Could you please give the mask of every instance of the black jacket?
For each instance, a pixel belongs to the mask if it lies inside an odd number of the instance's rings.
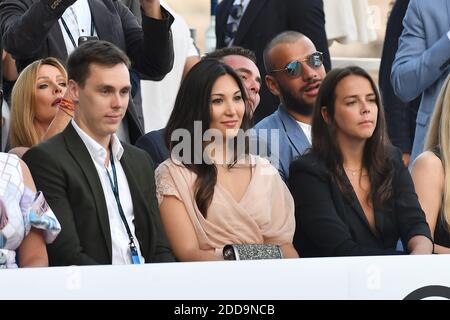
[[[375,224],[379,235],[375,235],[370,228],[369,224],[355,193],[349,194],[349,199],[340,190],[337,184],[328,172],[324,162],[315,155],[310,153],[302,156],[291,163],[290,170],[289,184],[295,203],[296,227],[294,238],[294,245],[301,257],[340,256],[381,255],[402,254],[395,250],[397,242],[400,238],[405,249],[410,238],[417,235],[423,235],[431,239],[430,230],[418,200],[410,174],[401,159],[401,152],[396,148],[392,155],[392,159],[394,166],[393,190],[394,194],[389,204],[382,208],[374,206]]]

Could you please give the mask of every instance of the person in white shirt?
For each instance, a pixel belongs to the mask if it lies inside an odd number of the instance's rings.
[[[130,63],[126,55],[111,43],[101,40],[86,43],[80,46],[70,55],[67,66],[69,78],[69,90],[76,104],[74,118],[64,131],[44,143],[31,148],[24,156],[24,160],[29,166],[37,185],[44,193],[62,226],[61,234],[55,242],[48,247],[50,265],[121,264],[135,264],[153,262],[168,262],[174,260],[161,224],[155,191],[154,169],[148,156],[145,152],[119,140],[116,135],[117,129],[127,109],[131,87],[128,68]]]
[[[311,126],[313,109],[322,80],[325,76],[325,69],[323,63],[323,54],[317,50],[312,41],[301,33],[293,31],[286,31],[276,36],[266,47],[264,51],[264,62],[267,74],[265,78],[268,89],[280,99],[280,104],[276,112],[260,121],[255,127],[258,139],[265,141],[267,145],[265,149],[259,149],[259,155],[270,155],[272,163],[278,170],[283,179],[287,181],[289,174],[289,165],[294,158],[300,155],[311,146]]]

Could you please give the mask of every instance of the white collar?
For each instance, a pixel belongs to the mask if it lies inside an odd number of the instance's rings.
[[[72,119],[71,122],[72,125],[82,140],[86,147],[92,159],[100,165],[104,167],[107,154],[107,150],[101,145],[81,129],[76,123],[74,119]],[[120,161],[124,151],[123,147],[120,141],[115,133],[111,135],[112,153],[115,161]]]

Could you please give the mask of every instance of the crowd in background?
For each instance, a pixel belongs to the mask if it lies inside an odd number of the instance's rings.
[[[396,0],[388,22],[379,76],[381,93],[368,71],[356,66],[332,68],[325,21],[331,5],[320,0],[222,0],[217,7],[216,50],[201,56],[186,22],[164,0],[0,0],[0,48],[2,52],[2,149],[0,165],[0,268],[102,264],[134,264],[155,262],[224,260],[223,248],[231,244],[276,245],[284,258],[450,253],[450,190],[448,182],[450,126],[449,122],[450,18],[446,0]]]

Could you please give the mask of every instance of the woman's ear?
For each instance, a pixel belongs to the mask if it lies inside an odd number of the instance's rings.
[[[321,108],[321,114],[325,122],[325,123],[330,124],[330,119],[329,119],[327,107],[323,106]]]

